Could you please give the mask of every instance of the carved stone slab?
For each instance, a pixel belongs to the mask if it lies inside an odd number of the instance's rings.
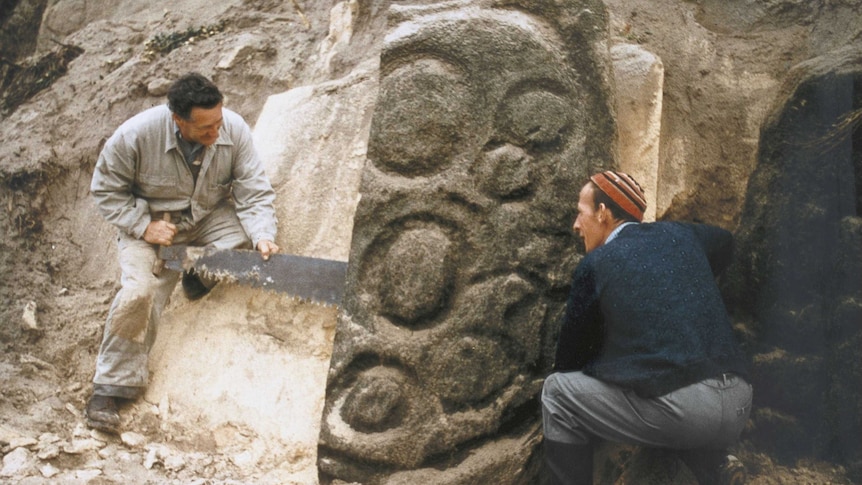
[[[503,458],[524,476],[538,439],[525,443],[512,437],[540,436],[539,392],[548,369],[571,272],[579,258],[577,242],[571,231],[579,190],[591,171],[612,166],[615,138],[608,85],[607,20],[603,4],[594,1],[456,2],[393,6],[381,61],[380,90],[372,122],[368,154],[354,226],[346,293],[337,328],[322,422],[319,464],[322,483],[337,479],[365,483],[408,483],[435,467],[434,483],[515,483],[511,470],[503,482],[491,478]],[[499,460],[481,460],[466,482],[464,473],[452,473],[495,440],[506,438],[524,448],[515,457],[498,451]]]

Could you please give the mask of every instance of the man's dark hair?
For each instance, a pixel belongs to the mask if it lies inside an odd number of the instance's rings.
[[[600,204],[604,203],[606,207],[610,210],[614,218],[627,222],[639,222],[635,217],[624,210],[604,192],[601,190],[595,182],[590,181],[589,183],[592,187],[594,200],[594,209],[598,210]]]
[[[223,101],[223,96],[216,85],[206,77],[198,73],[193,72],[184,75],[171,84],[167,92],[168,104],[171,111],[182,119],[188,120],[193,107],[208,109],[213,108]]]

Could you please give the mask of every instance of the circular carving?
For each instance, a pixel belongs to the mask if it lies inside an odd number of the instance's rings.
[[[445,62],[435,59],[421,59],[398,67],[382,79],[376,112],[372,122],[371,143],[369,147],[369,157],[379,168],[406,176],[419,176],[431,174],[447,167],[458,152],[463,149],[464,134],[470,132],[465,123],[470,111],[468,107],[469,90],[459,71]]]
[[[564,135],[571,129],[573,107],[571,102],[558,95],[546,90],[533,90],[514,95],[506,100],[498,113],[497,124],[497,130],[518,146],[552,149],[562,145]]]
[[[448,236],[439,229],[434,227],[408,229],[401,233],[383,257],[379,283],[381,304],[380,313],[389,317],[393,317],[401,323],[408,324],[430,316],[438,311],[443,305],[452,276],[450,255],[452,244]]]
[[[442,399],[455,403],[461,404],[480,401],[506,385],[511,378],[515,366],[499,342],[485,336],[466,335],[451,343],[439,346],[432,357],[430,364],[421,371],[426,374],[422,380]]]
[[[403,418],[405,398],[403,392],[404,378],[398,370],[384,367],[378,367],[367,370],[361,374],[351,388],[346,398],[342,413],[342,419],[352,427],[363,432],[379,432],[398,426]]]

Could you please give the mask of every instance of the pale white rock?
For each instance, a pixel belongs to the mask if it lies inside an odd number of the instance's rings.
[[[268,42],[262,37],[251,34],[242,34],[236,40],[236,44],[231,47],[221,58],[217,64],[217,69],[228,70],[232,68],[253,56],[257,52],[261,52],[266,51],[269,47]]]
[[[355,20],[359,7],[357,0],[341,1],[335,5],[330,9],[329,30],[328,35],[320,45],[318,54],[319,58],[323,59],[322,65],[326,70],[330,70],[333,58],[347,50],[349,46],[352,37]]]
[[[91,430],[82,423],[77,423],[75,427],[72,432],[72,437],[79,438],[91,436]]]
[[[38,450],[37,455],[39,459],[44,461],[53,459],[59,456],[60,452],[60,447],[56,444],[51,443],[43,446]]]
[[[164,395],[160,400],[157,409],[157,414],[163,419],[167,419],[169,415],[170,411],[170,400],[168,395]]]
[[[85,452],[97,450],[103,447],[105,443],[92,438],[85,438],[83,439],[75,439],[70,443],[63,446],[62,450],[64,453],[76,455],[85,453]]]
[[[132,453],[125,450],[121,450],[116,453],[116,459],[120,461],[128,463],[129,462],[140,462],[141,455],[137,453]]]
[[[111,443],[97,451],[98,456],[106,460],[115,457],[118,453],[119,449],[117,444]]]
[[[121,434],[121,441],[126,445],[130,447],[139,447],[146,443],[147,439],[144,435],[134,432],[125,432]]]
[[[39,471],[44,478],[51,478],[55,476],[60,473],[60,469],[49,463],[46,463],[39,466]]]
[[[37,306],[36,302],[31,300],[25,304],[22,316],[22,322],[25,328],[32,330],[38,330],[38,323],[36,317]]]
[[[74,474],[77,480],[85,481],[85,482],[93,479],[101,475],[102,475],[102,470],[98,469],[87,469],[85,470],[76,470]]]
[[[177,459],[178,454],[169,447],[162,444],[151,444],[146,446],[147,452],[144,462],[144,466],[148,469],[151,469],[156,463],[160,463],[166,468],[176,470],[180,469],[186,465],[181,458]]]
[[[276,209],[279,219],[291,220],[291,231],[277,242],[285,253],[346,261],[349,255],[354,215],[359,199],[359,187],[365,163],[371,116],[378,94],[377,61],[371,61],[358,67],[350,74],[340,79],[316,85],[302,86],[268,98],[254,126],[253,137],[262,161],[277,193],[279,203]]]
[[[11,477],[29,474],[29,470],[33,465],[31,452],[25,448],[19,447],[10,452],[3,457],[3,466],[1,471],[0,469],[0,477]]]
[[[659,151],[663,95],[664,67],[660,58],[639,45],[631,44],[617,44],[610,49],[614,68],[617,122],[619,132],[620,160],[620,169],[634,177],[644,189],[647,202],[644,220],[648,221],[655,220],[657,212],[666,209],[657,207],[657,199],[659,164]]]
[[[81,417],[81,413],[80,412],[74,405],[70,403],[66,403],[65,408],[70,414],[76,417]]]
[[[106,443],[110,441],[113,435],[100,430],[95,429],[91,429],[89,435],[90,438]]]
[[[14,438],[9,441],[9,449],[22,448],[28,448],[32,447],[38,443],[35,439],[28,437],[19,436]]]
[[[187,465],[183,456],[177,453],[173,453],[163,459],[163,464],[166,470],[177,471],[182,470]]]
[[[219,61],[216,67],[223,70],[228,70],[232,68],[243,60],[251,56],[256,50],[254,47],[247,45],[238,45],[230,49]]]
[[[172,81],[169,80],[162,77],[158,77],[150,81],[147,86],[147,92],[150,96],[157,97],[161,97],[166,95],[169,87]]]
[[[158,455],[155,448],[150,448],[145,456],[143,464],[146,469],[152,469],[155,464],[159,462]]]
[[[56,443],[62,440],[61,437],[53,433],[44,433],[38,437],[39,446]]]
[[[246,451],[241,453],[236,454],[230,457],[230,461],[236,466],[241,468],[245,468],[255,463],[255,458],[254,454],[250,451]]]

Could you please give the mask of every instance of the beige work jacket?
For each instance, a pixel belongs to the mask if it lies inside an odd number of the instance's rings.
[[[250,128],[238,114],[223,107],[223,121],[217,142],[205,149],[202,166],[196,182],[177,144],[176,125],[166,104],[142,112],[122,124],[105,144],[96,165],[91,185],[91,192],[103,217],[122,231],[138,238],[142,237],[154,213],[164,211],[185,211],[191,220],[180,222],[192,225],[204,218],[220,205],[233,202],[242,225],[255,246],[262,239],[275,240],[277,222],[274,207],[275,195],[254,147]]]

